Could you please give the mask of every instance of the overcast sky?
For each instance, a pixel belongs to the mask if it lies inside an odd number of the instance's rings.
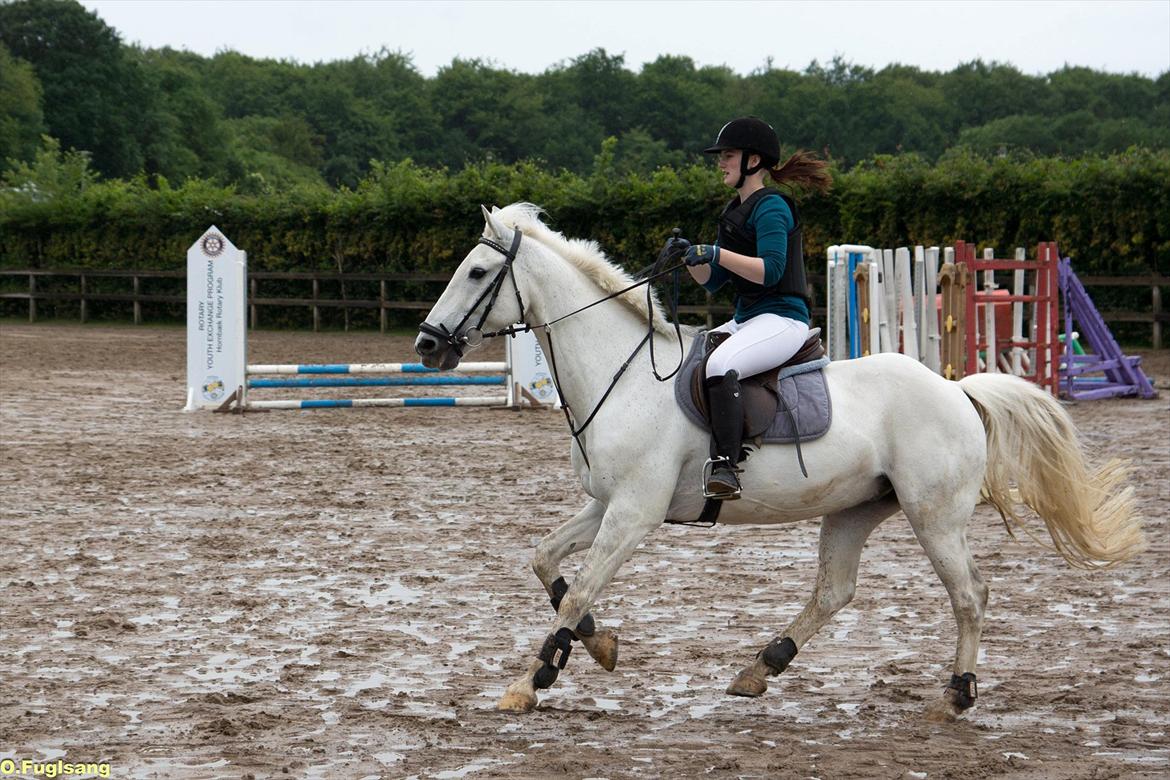
[[[307,63],[348,58],[386,48],[410,54],[419,71],[430,77],[454,58],[480,58],[509,69],[534,73],[598,47],[623,55],[631,71],[662,54],[688,55],[701,65],[725,65],[742,74],[763,67],[770,56],[775,67],[802,70],[813,58],[825,62],[837,54],[854,63],[879,68],[894,61],[939,71],[976,58],[1012,63],[1026,73],[1047,73],[1068,64],[1155,76],[1170,69],[1170,0],[1050,0],[1046,2],[983,0],[924,0],[920,2],[802,2],[600,1],[478,2],[392,2],[373,0],[81,0],[129,42],[152,48],[168,46],[210,56],[226,48],[261,58],[291,59]]]

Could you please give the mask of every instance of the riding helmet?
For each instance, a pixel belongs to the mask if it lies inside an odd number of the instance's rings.
[[[775,130],[767,123],[757,117],[742,117],[731,120],[721,128],[714,144],[702,151],[706,153],[714,153],[727,149],[738,149],[758,154],[769,167],[780,160],[780,144]]]

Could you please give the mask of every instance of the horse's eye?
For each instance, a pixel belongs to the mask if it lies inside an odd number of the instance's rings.
[[[478,267],[474,267],[469,274],[470,278],[474,280],[480,279],[486,275],[486,270],[482,268]]]

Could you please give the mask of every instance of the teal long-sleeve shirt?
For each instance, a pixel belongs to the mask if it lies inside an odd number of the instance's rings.
[[[775,285],[782,277],[786,267],[788,235],[794,226],[794,219],[790,208],[782,197],[768,197],[760,201],[746,223],[755,230],[757,255],[763,259],[765,269],[763,284],[767,286]],[[773,313],[808,324],[810,320],[810,314],[804,300],[798,296],[777,294],[765,298],[748,307],[737,295],[736,302],[735,321],[741,323],[763,313]],[[712,264],[710,279],[702,286],[710,292],[714,293],[733,278],[733,274],[726,269]]]

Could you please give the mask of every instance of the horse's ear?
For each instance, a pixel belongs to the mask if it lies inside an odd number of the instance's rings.
[[[503,224],[496,216],[499,212],[499,208],[494,207],[490,213],[485,206],[481,205],[481,209],[485,219],[485,235],[493,235],[497,238],[504,238],[507,232],[507,228]]]

